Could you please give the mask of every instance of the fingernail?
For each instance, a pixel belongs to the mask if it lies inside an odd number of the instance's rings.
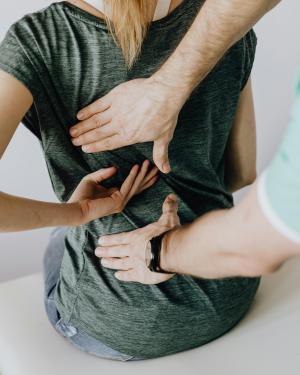
[[[167,162],[163,164],[162,168],[164,173],[168,173],[170,170],[170,164]]]
[[[83,146],[82,147],[82,151],[87,152],[88,152],[90,148],[88,147],[90,146],[85,145]]]
[[[78,132],[76,128],[72,128],[70,129],[70,133],[72,136],[76,136],[76,135]]]
[[[98,244],[101,245],[102,241],[102,237],[101,236],[98,240]]]
[[[74,138],[71,140],[74,145],[79,145],[80,143],[78,139]]]
[[[77,115],[78,120],[79,119],[83,118],[84,114],[84,112],[79,112]]]
[[[96,254],[94,255],[101,256],[102,256],[102,250],[98,248],[96,248],[94,253]]]

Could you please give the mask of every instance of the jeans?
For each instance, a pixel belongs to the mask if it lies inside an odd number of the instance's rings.
[[[78,328],[66,324],[62,319],[56,307],[53,297],[56,284],[58,280],[62,260],[64,251],[64,239],[67,228],[62,227],[56,227],[51,233],[50,240],[45,252],[43,260],[44,292],[44,302],[47,315],[50,322],[57,332],[73,345],[79,349],[85,352],[102,358],[118,360],[122,361],[137,360],[141,359],[121,353],[105,345]]]

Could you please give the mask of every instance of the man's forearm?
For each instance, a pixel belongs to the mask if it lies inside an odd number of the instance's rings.
[[[198,277],[209,278],[218,278],[236,276],[256,276],[271,272],[277,269],[285,260],[294,255],[300,255],[300,246],[292,242],[275,230],[264,215],[258,203],[256,185],[255,183],[250,192],[244,200],[236,207],[228,210],[218,210],[204,215],[193,223],[174,230],[165,236],[163,243],[161,257],[161,267],[167,271],[193,275]]]
[[[77,219],[79,219],[80,213],[80,209],[78,205],[74,203],[72,204],[44,202],[10,195],[0,192],[0,232],[11,232],[27,230],[45,227],[75,225]]]
[[[182,91],[183,96],[187,97],[198,83],[202,81],[228,49],[245,34],[259,19],[281,1],[279,0],[206,0],[206,1],[189,30],[175,51],[167,61],[153,77],[163,84],[169,85]]]

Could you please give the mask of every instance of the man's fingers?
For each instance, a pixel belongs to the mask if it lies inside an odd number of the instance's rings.
[[[178,207],[178,200],[175,194],[169,194],[166,198],[163,204],[162,211],[163,214],[173,213],[177,213]]]
[[[101,127],[111,122],[112,118],[112,116],[111,111],[107,110],[106,111],[99,114],[97,114],[78,123],[70,128],[69,131],[72,137],[77,137],[93,129]]]
[[[71,139],[72,143],[76,146],[81,146],[83,145],[92,143],[108,137],[115,136],[116,132],[113,127],[109,124],[102,127],[92,129],[77,137]]]
[[[128,282],[133,281],[131,282],[137,281],[138,277],[137,272],[134,270],[130,270],[126,271],[119,271],[115,273],[115,277],[119,280],[122,281],[126,281]]]
[[[115,246],[101,246],[96,248],[95,250],[95,254],[96,256],[101,258],[103,257],[107,258],[108,257],[124,257],[129,255],[129,247],[126,245],[119,245]]]
[[[109,99],[109,94],[95,101],[89,105],[83,108],[77,113],[77,117],[79,120],[83,120],[87,118],[88,118],[96,113],[102,112],[106,110],[106,109],[110,107],[111,103]]]
[[[89,153],[94,152],[98,152],[107,151],[123,147],[125,145],[120,135],[113,135],[113,136],[106,138],[103,140],[84,145],[82,148],[83,151]]]
[[[126,232],[109,235],[102,236],[99,238],[98,243],[101,247],[104,246],[112,246],[116,245],[127,244],[131,242],[134,238],[134,234],[132,234],[136,231],[132,231],[130,232]]]
[[[177,213],[178,209],[178,201],[176,195],[172,194],[170,194],[165,200],[163,204],[162,212],[162,216],[160,218],[160,222],[164,225],[172,227],[179,225],[180,225],[180,221]]]
[[[169,173],[171,169],[170,166],[168,155],[168,149],[170,141],[170,139],[168,133],[167,133],[154,141],[153,150],[153,158],[154,162],[159,169],[164,173]]]
[[[131,261],[130,257],[124,257],[122,258],[103,258],[101,259],[101,263],[104,267],[117,270],[129,270],[133,268],[132,259]]]

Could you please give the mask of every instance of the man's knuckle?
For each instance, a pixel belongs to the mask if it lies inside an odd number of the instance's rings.
[[[112,143],[110,139],[106,139],[104,142],[104,145],[105,149],[110,150],[112,147]]]

